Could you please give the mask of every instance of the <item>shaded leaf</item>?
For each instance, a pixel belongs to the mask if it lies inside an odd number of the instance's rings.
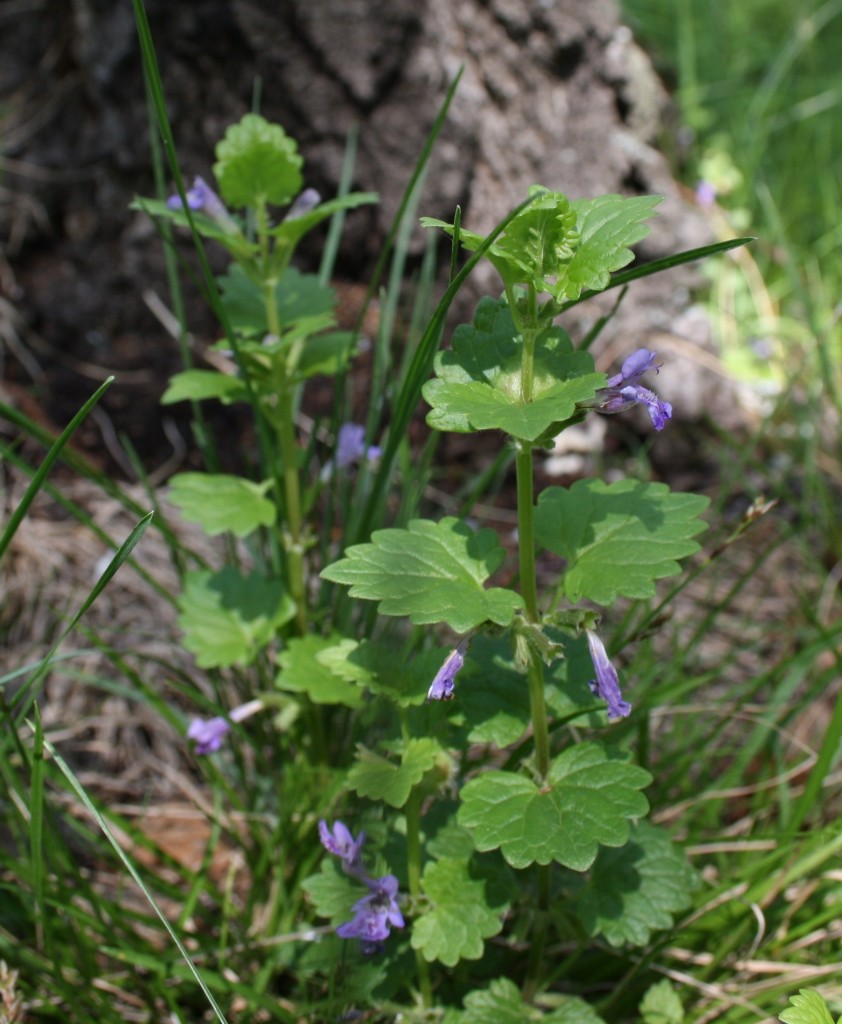
[[[260,651],[273,640],[279,628],[292,619],[295,613],[295,604],[280,582],[266,579],[256,572],[243,576],[230,566],[215,573],[205,570],[185,574],[184,591],[178,599],[179,614],[178,625],[185,632],[184,646],[196,656],[197,665],[204,668],[249,664]]]
[[[692,892],[699,886],[699,880],[681,848],[672,843],[668,835],[649,823],[641,822],[636,827],[629,842],[619,849],[601,848],[585,885],[577,897],[577,912],[589,934],[604,936],[612,946],[619,946],[628,943],[638,946],[647,945],[653,931],[672,927],[674,914],[690,905]]]
[[[417,785],[428,771],[434,767],[443,752],[437,741],[429,738],[410,739],[404,747],[400,765],[359,745],[357,752],[357,761],[348,773],[347,781],[348,787],[362,796],[375,800],[383,800],[392,807],[399,808],[404,807],[413,786]]]
[[[647,598],[655,595],[654,581],[681,571],[677,560],[699,551],[699,545],[691,538],[708,527],[698,517],[710,502],[704,496],[671,492],[665,484],[624,479],[608,485],[599,480],[581,480],[568,489],[557,487],[548,488],[539,497],[535,520],[536,537],[539,544],[565,559],[567,564],[563,580],[565,594],[572,603],[586,598],[604,606],[609,605],[618,597]]]
[[[642,1000],[639,1008],[643,1024],[683,1024],[684,1018],[684,1010],[680,999],[669,980],[663,979],[648,989]]]
[[[521,992],[510,979],[503,977],[491,982],[488,989],[471,992],[464,1000],[465,1009],[460,1013],[448,1014],[443,1024],[602,1024],[602,1020],[589,1004],[574,996],[558,996],[554,1000],[557,1004],[552,1011],[545,1013],[538,1008],[524,1001]]]
[[[524,400],[521,391],[523,341],[514,326],[509,309],[505,302],[484,298],[478,304],[472,325],[460,325],[454,332],[451,349],[438,354],[435,363],[436,378],[424,384],[423,395],[432,408],[427,418],[429,424],[437,429],[461,432],[483,429],[500,429],[514,437],[533,441],[547,432],[551,425],[562,422],[574,415],[577,403],[591,399],[605,380],[604,375],[594,373],[593,359],[587,352],[575,351],[569,338],[561,328],[553,327],[542,332],[535,341],[533,393],[529,401]]]

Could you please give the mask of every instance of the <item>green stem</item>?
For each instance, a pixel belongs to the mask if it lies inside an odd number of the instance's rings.
[[[294,405],[294,393],[284,371],[284,377],[279,384],[276,415],[273,419],[279,443],[286,517],[289,536],[287,547],[288,574],[290,590],[296,605],[296,621],[299,633],[304,636],[308,631],[308,622],[304,563],[303,522],[300,483],[297,459],[298,451],[295,436],[293,413]],[[281,329],[276,298],[277,281],[274,275],[264,279],[264,301],[269,332],[279,338]]]
[[[418,789],[414,788],[411,792],[405,808],[406,822],[407,862],[408,888],[413,903],[417,904],[421,896],[421,882],[420,795]],[[423,1007],[431,1008],[433,1004],[432,988],[428,964],[419,950],[415,950],[415,954],[418,978]]]

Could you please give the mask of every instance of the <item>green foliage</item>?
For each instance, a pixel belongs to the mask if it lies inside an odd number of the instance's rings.
[[[628,943],[642,948],[649,942],[653,931],[671,928],[676,912],[687,909],[700,882],[682,850],[670,841],[666,834],[645,822],[638,822],[628,843],[619,848],[601,848],[584,886],[577,894],[577,912],[589,934],[603,936],[613,947]]]
[[[466,524],[447,516],[438,523],[415,519],[407,528],[375,531],[370,544],[356,545],[347,550],[343,559],[322,571],[322,578],[350,586],[350,596],[377,601],[382,615],[408,616],[415,625],[445,622],[456,632],[464,633],[486,622],[508,625],[521,601],[517,594],[502,588],[485,588],[483,584],[502,562],[504,553],[494,532],[486,529],[475,532]]]
[[[279,205],[288,204],[302,188],[301,168],[303,163],[296,142],[288,136],[280,125],[270,123],[259,114],[246,114],[239,123],[230,126],[216,148],[216,162],[213,169],[223,199],[232,207],[258,207],[268,203]]]
[[[588,869],[595,859],[599,845],[622,846],[629,839],[629,819],[642,817],[648,811],[648,803],[639,790],[651,783],[651,776],[641,768],[627,763],[624,755],[595,742],[585,742],[568,749],[553,760],[546,783],[540,787],[527,777],[504,771],[489,771],[470,781],[463,787],[459,823],[471,832],[478,849],[484,851],[498,849],[514,868],[523,868],[534,863],[546,865],[555,862],[579,871]]]
[[[645,598],[654,596],[654,581],[680,572],[677,560],[697,552],[700,545],[690,539],[708,527],[698,518],[709,503],[706,497],[671,492],[666,484],[648,483],[627,479],[608,484],[598,480],[580,480],[570,488],[549,488],[540,495],[536,512],[536,534],[540,544],[565,559],[567,566],[563,576],[564,591],[570,601],[585,598],[609,606],[618,596]]]
[[[588,353],[574,350],[569,338],[561,328],[548,328],[539,334],[536,341],[533,392],[527,397],[521,391],[521,370],[523,358],[523,339],[517,335],[507,304],[486,298],[479,302],[472,325],[463,325],[455,330],[451,349],[438,354],[435,363],[436,378],[424,385],[423,396],[432,408],[427,418],[429,424],[437,429],[464,432],[497,428],[518,439],[534,441],[562,424],[574,414],[577,404],[593,398],[597,388],[604,383],[604,375],[593,373],[593,360]]]
[[[231,566],[214,573],[208,570],[189,572],[184,576],[184,589],[178,601],[179,614],[178,623],[184,634],[184,647],[195,655],[198,666],[204,668],[251,664],[273,638],[280,627],[291,620],[295,613],[294,603],[280,582],[267,579],[255,571],[245,576]]]
[[[833,1024],[833,1019],[829,1011],[827,1004],[820,994],[814,989],[801,989],[798,994],[791,997],[789,1007],[779,1014],[779,1019],[786,1024]]]
[[[468,861],[452,858],[443,858],[426,865],[421,884],[428,906],[415,922],[412,934],[412,946],[419,950],[427,961],[440,961],[451,968],[462,959],[477,960],[483,956],[484,940],[498,934],[502,928],[502,915],[508,907],[506,902],[488,893],[488,880],[472,876]]]
[[[509,979],[504,977],[492,982],[487,990],[476,990],[466,997],[464,1012],[447,1014],[444,1024],[602,1024],[602,1018],[583,1000],[569,996],[560,998],[558,1008],[546,1013],[526,1003],[516,985]]]
[[[336,650],[338,637],[309,636],[291,638],[279,658],[280,669],[274,684],[283,690],[305,694],[317,704],[338,704],[357,708],[362,702],[362,692],[353,677],[343,676],[342,672],[324,661],[322,655]]]
[[[360,745],[356,754],[356,762],[347,774],[347,784],[350,789],[372,800],[382,800],[391,807],[400,808],[405,805],[413,787],[419,784],[426,774],[438,765],[446,764],[447,756],[437,741],[429,738],[420,738],[407,741],[399,765],[378,755]]]
[[[188,521],[198,523],[208,535],[213,536],[229,531],[239,537],[245,537],[260,527],[274,524],[277,512],[274,502],[266,495],[273,482],[255,483],[233,475],[198,473],[182,473],[170,478],[170,499],[181,511],[182,516]]]
[[[683,1024],[684,1018],[684,1011],[681,1000],[671,984],[667,979],[662,979],[647,991],[639,1007],[643,1024]]]

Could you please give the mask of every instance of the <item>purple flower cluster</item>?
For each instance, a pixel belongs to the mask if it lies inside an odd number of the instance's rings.
[[[642,404],[646,406],[651,421],[656,430],[660,431],[672,417],[672,404],[660,400],[655,393],[637,383],[640,377],[649,370],[658,371],[661,364],[656,363],[656,353],[647,349],[638,349],[623,361],[620,373],[609,378],[604,388],[598,390],[593,405],[598,411],[609,414],[623,411],[637,404]]]
[[[340,821],[335,822],[332,831],[325,820],[320,820],[318,828],[322,844],[331,853],[339,858],[343,870],[365,884],[370,892],[353,905],[354,917],[337,928],[337,935],[342,938],[360,938],[363,953],[374,953],[390,934],[390,927],[403,928],[405,923],[398,902],[398,879],[390,873],[376,880],[367,876],[360,854],[365,841],[365,833],[361,832],[355,840],[349,829]]]
[[[590,630],[586,630],[586,634],[590,652],[596,674],[596,679],[590,683],[591,691],[606,702],[608,709],[608,719],[627,717],[631,711],[631,705],[623,699],[619,684],[618,674],[608,655],[604,645],[596,633]]]
[[[185,192],[186,203],[190,210],[204,213],[209,217],[226,226],[232,225],[233,221],[227,208],[215,191],[202,178],[198,176],[194,178],[192,187]],[[183,209],[184,205],[180,195],[172,195],[167,201],[167,206],[171,209],[176,210]]]
[[[354,463],[364,458],[369,462],[373,462],[381,456],[382,452],[378,446],[365,446],[365,429],[363,425],[347,422],[340,427],[338,432],[335,459],[337,469],[345,469]]]

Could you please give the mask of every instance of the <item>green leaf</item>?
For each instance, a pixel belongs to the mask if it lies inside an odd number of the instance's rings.
[[[463,432],[484,429],[499,429],[516,438],[533,441],[574,414],[577,403],[591,399],[605,380],[604,375],[594,373],[593,359],[588,352],[575,351],[569,338],[561,328],[552,327],[539,334],[535,345],[533,391],[532,400],[524,402],[521,391],[523,341],[515,328],[506,302],[485,298],[478,304],[472,325],[460,325],[454,332],[451,349],[438,354],[434,363],[437,377],[424,385],[423,396],[432,408],[426,420],[436,429]]]
[[[321,655],[335,649],[340,638],[336,636],[324,637],[312,634],[305,637],[291,638],[279,658],[280,670],[275,680],[276,687],[286,691],[305,693],[316,704],[339,704],[349,707],[359,707],[362,702],[362,690],[353,680],[336,673],[331,667],[323,662]]]
[[[185,634],[184,646],[195,655],[198,667],[207,668],[249,664],[263,648],[273,640],[279,628],[292,619],[295,613],[295,604],[279,582],[266,579],[256,572],[243,576],[235,568],[227,567],[215,573],[206,570],[186,573],[183,592],[178,599],[179,615],[178,624]]]
[[[279,244],[294,248],[302,238],[325,219],[340,211],[349,210],[363,205],[376,203],[380,200],[376,193],[362,193],[356,192],[346,194],[320,204],[304,214],[280,222],[269,234],[277,239]]]
[[[318,375],[336,376],[346,367],[355,350],[356,337],[351,331],[338,331],[318,334],[307,339],[294,368],[294,375],[297,382]]]
[[[271,486],[271,481],[256,483],[233,475],[196,473],[182,473],[170,478],[170,500],[179,508],[184,519],[199,524],[208,535],[213,536],[228,531],[239,537],[247,536],[259,527],[273,525],[277,514],[276,505],[265,495]]]
[[[412,788],[420,782],[426,773],[432,769],[443,754],[442,748],[436,740],[424,737],[410,740],[404,747],[400,765],[396,764],[360,745],[357,750],[357,761],[348,773],[347,782],[348,787],[362,796],[375,800],[383,800],[392,807],[399,808],[404,807]]]
[[[648,989],[641,1002],[639,1008],[642,1019],[642,1024],[683,1024],[684,1018],[684,1010],[680,999],[669,980],[663,979]]]
[[[801,989],[798,994],[791,997],[789,1006],[779,1015],[779,1019],[786,1024],[833,1024],[833,1019],[824,998],[814,989]]]
[[[424,703],[431,682],[443,660],[443,652],[436,650],[425,651],[407,660],[399,652],[380,643],[345,639],[318,654],[318,661],[339,676],[352,681],[374,693],[386,696],[401,707],[417,706]]]
[[[464,1000],[465,1009],[461,1014],[446,1017],[444,1024],[481,1024],[603,1024],[602,1020],[589,1004],[574,996],[553,996],[554,1009],[546,1014],[533,1005],[524,1002],[520,990],[510,979],[503,977],[491,982],[488,989],[471,992]]]
[[[335,927],[353,917],[353,905],[361,896],[360,885],[338,870],[334,861],[330,859],[324,859],[321,864],[319,873],[308,877],[301,884],[302,890],[310,896],[317,914],[331,920],[331,924]]]
[[[271,124],[259,114],[249,113],[244,116],[239,123],[229,126],[216,148],[217,161],[212,168],[222,197],[231,207],[253,207],[268,203],[280,205],[289,203],[300,192],[302,185],[301,168],[303,161],[297,150],[297,143],[288,136],[280,125]]]
[[[585,742],[566,750],[554,760],[546,784],[541,787],[527,777],[504,771],[489,771],[469,781],[462,789],[463,804],[458,815],[458,823],[472,832],[478,850],[498,849],[514,868],[523,868],[535,862],[544,865],[554,861],[578,871],[585,871],[594,861],[599,845],[621,846],[627,842],[630,830],[629,819],[642,817],[648,810],[647,799],[638,791],[651,782],[649,772],[626,762],[624,755],[594,742]]]
[[[553,294],[557,301],[578,298],[584,289],[599,291],[607,287],[612,273],[626,266],[634,260],[634,254],[630,247],[648,235],[650,229],[642,222],[652,216],[654,209],[663,199],[659,196],[622,197],[617,195],[605,195],[590,199],[576,200],[571,205],[577,216],[577,226],[582,239],[573,257],[560,274]]]
[[[641,822],[636,827],[629,842],[619,849],[601,848],[585,885],[577,897],[577,912],[590,936],[603,935],[611,945],[617,947],[627,943],[641,947],[647,944],[653,931],[673,927],[673,914],[686,908],[691,902],[691,893],[699,886],[699,880],[681,848],[672,843],[666,833],[646,822]]]
[[[171,378],[167,389],[159,401],[164,405],[186,400],[201,400],[211,398],[219,399],[225,405],[244,400],[247,396],[247,390],[242,380],[237,377],[212,370],[188,370],[176,374]]]
[[[669,492],[667,485],[624,479],[608,485],[598,480],[580,480],[570,488],[548,488],[539,497],[535,521],[537,542],[567,561],[563,582],[566,597],[573,603],[585,598],[604,606],[610,605],[618,596],[641,599],[655,596],[654,581],[681,571],[677,560],[699,551],[699,545],[690,538],[708,528],[698,517],[708,504],[708,499],[702,496]]]
[[[306,325],[308,334],[335,324],[336,294],[332,288],[321,283],[317,275],[303,274],[293,267],[288,267],[275,288],[275,296],[282,337],[290,333],[302,334],[301,325]],[[232,263],[227,272],[218,279],[222,303],[233,329],[243,336],[261,339],[269,332],[264,295],[259,283],[250,277],[238,263]]]
[[[488,620],[503,626],[509,624],[522,601],[518,594],[503,588],[484,588],[483,583],[502,563],[504,552],[494,532],[487,528],[474,533],[468,525],[449,516],[438,523],[421,520],[410,521],[408,529],[390,529],[373,532],[371,543],[348,547],[344,558],[322,571],[322,578],[350,586],[350,596],[379,602],[379,611],[384,615],[407,616],[416,626],[445,621],[456,633],[465,633]]]
[[[530,720],[529,697],[525,677],[515,670],[510,643],[500,638],[478,635],[471,644],[470,655],[458,677],[456,696],[459,708],[463,713],[470,743],[489,743],[501,749],[513,744],[523,737]]]
[[[461,959],[477,960],[482,957],[485,939],[499,933],[502,928],[502,915],[506,908],[505,904],[489,906],[489,899],[484,880],[470,877],[468,862],[459,859],[446,858],[426,864],[422,880],[422,889],[429,902],[428,909],[413,922],[411,944],[430,962],[437,960],[452,968]]]

